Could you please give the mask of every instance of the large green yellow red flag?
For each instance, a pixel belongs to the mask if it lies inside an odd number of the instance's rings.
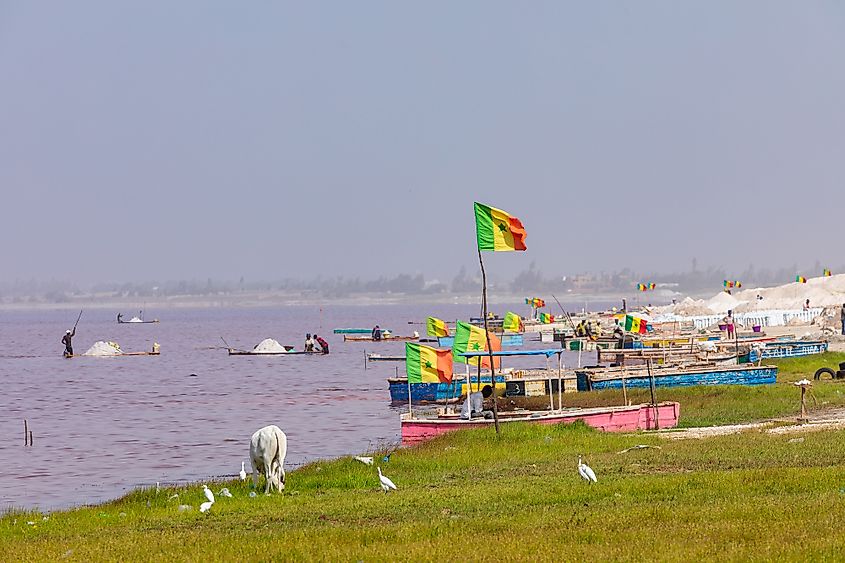
[[[526,251],[525,241],[526,233],[520,220],[499,209],[491,207],[475,202],[474,204],[478,249],[488,251]]]
[[[513,312],[508,311],[505,316],[503,322],[503,330],[510,332],[522,332],[524,328],[521,317]]]
[[[436,383],[440,382],[449,383],[452,379],[452,355],[448,349],[441,350],[414,343],[406,342],[406,370],[409,383]]]
[[[427,317],[427,335],[435,337],[445,337],[449,336],[449,332],[448,327],[444,321],[440,319],[433,317]]]
[[[487,341],[484,329],[458,320],[455,332],[455,338],[453,346],[453,361],[461,363],[467,363],[474,366],[478,365],[478,358],[467,358],[460,355],[465,352],[478,352],[487,350]],[[501,341],[495,334],[490,333],[491,346],[493,351],[501,351]],[[481,366],[490,368],[489,357],[481,357]],[[494,357],[494,366],[499,369],[501,361],[499,357]]]

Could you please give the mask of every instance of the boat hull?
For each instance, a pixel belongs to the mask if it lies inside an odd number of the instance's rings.
[[[679,418],[680,404],[676,402],[666,402],[655,405],[640,405],[541,412],[535,412],[525,416],[506,416],[507,412],[501,414],[499,422],[504,425],[516,422],[527,422],[539,424],[569,424],[579,421],[599,430],[613,432],[629,432],[662,428],[672,428],[676,426]],[[430,440],[446,433],[463,429],[490,427],[495,422],[491,419],[479,419],[465,420],[458,418],[444,418],[431,419],[415,418],[406,414],[401,416],[401,432],[403,445],[411,445]]]
[[[654,382],[656,387],[670,387],[704,385],[724,385],[728,384],[745,385],[758,385],[775,383],[777,374],[777,366],[765,366],[729,367],[713,366],[696,370],[680,370],[673,372],[669,370],[665,373],[655,373]],[[583,370],[576,370],[578,391],[583,391],[607,389],[622,389],[622,376],[610,378],[591,378],[591,372]],[[624,380],[626,388],[650,388],[650,376],[640,369],[636,374],[625,375]]]
[[[467,385],[465,380],[455,380],[451,383],[410,383],[412,404],[425,404],[454,402],[467,395]],[[388,378],[390,396],[392,403],[408,403],[408,389],[409,385],[406,378]],[[504,376],[497,375],[495,388],[498,395],[504,394],[506,385]],[[473,392],[479,390],[474,376],[471,381],[471,388]],[[490,384],[490,375],[482,378],[482,387]]]
[[[797,357],[822,353],[828,351],[828,343],[823,341],[809,341],[805,342],[798,341],[785,343],[775,342],[765,344],[762,348],[752,347],[748,355],[748,362],[756,362],[762,359]]]

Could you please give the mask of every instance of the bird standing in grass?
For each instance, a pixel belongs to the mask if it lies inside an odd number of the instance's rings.
[[[212,502],[205,502],[200,505],[200,512],[203,513],[207,512],[211,508],[214,503]]]
[[[240,479],[241,481],[245,481],[247,477],[247,475],[245,471],[245,463],[243,460],[241,469],[239,473]]]
[[[396,485],[387,477],[382,474],[380,467],[378,467],[378,471],[380,482],[381,487],[386,494],[390,489],[397,490]]]
[[[373,457],[365,456],[355,456],[354,459],[364,464],[369,465],[373,465],[374,461]]]
[[[225,487],[220,490],[218,494],[219,494],[224,497],[231,498],[233,498],[233,496],[229,490],[227,490],[229,489]]]
[[[579,455],[578,460],[578,471],[581,477],[589,483],[591,484],[597,482],[596,476],[593,470],[587,465],[582,462],[582,457],[583,456]]]
[[[205,485],[203,485],[203,491],[208,501],[213,504],[215,502],[215,498],[213,492]]]

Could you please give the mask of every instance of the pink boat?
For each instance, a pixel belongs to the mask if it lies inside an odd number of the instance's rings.
[[[590,426],[603,431],[618,432],[672,428],[678,424],[680,404],[676,402],[663,402],[656,405],[645,404],[626,406],[590,408],[576,408],[553,411],[521,411],[503,412],[499,414],[499,423],[528,422],[547,424],[573,423],[580,420]],[[475,418],[471,420],[461,419],[458,414],[440,414],[436,417],[428,418],[419,418],[407,413],[400,416],[401,425],[402,445],[410,445],[420,443],[449,432],[462,429],[488,427],[495,423],[492,419]]]

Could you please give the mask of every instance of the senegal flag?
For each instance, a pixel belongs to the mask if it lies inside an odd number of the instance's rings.
[[[467,358],[459,355],[467,351],[474,352],[487,350],[487,343],[484,329],[458,320],[455,333],[455,340],[453,346],[453,361],[461,363],[466,363],[477,366],[479,361],[475,358]],[[490,338],[491,344],[493,351],[497,351],[501,350],[501,340],[495,335],[491,333]],[[481,360],[481,366],[489,368],[489,358],[484,356]],[[500,358],[494,357],[494,363],[497,370],[500,365]]]
[[[507,312],[504,318],[503,323],[503,330],[511,332],[521,332],[523,329],[523,324],[520,316],[516,314],[511,312]]]
[[[805,283],[807,282],[807,278],[799,275],[800,276],[796,276],[796,280],[794,280],[798,283]]]
[[[445,321],[437,318],[431,317],[427,317],[427,335],[435,337],[445,337],[449,336],[449,331]]]
[[[526,233],[520,220],[501,210],[474,202],[474,206],[476,222],[478,249],[488,251],[526,251],[525,241]]]
[[[452,358],[449,350],[440,350],[415,343],[406,342],[406,370],[409,383],[436,383],[440,382],[449,383],[452,379]]]
[[[541,313],[538,315],[538,319],[541,323],[548,324],[553,323],[555,319],[556,318],[552,315],[545,313]]]
[[[631,315],[626,315],[625,320],[625,330],[629,332],[643,334],[647,333],[647,321],[638,317],[635,317]]]

